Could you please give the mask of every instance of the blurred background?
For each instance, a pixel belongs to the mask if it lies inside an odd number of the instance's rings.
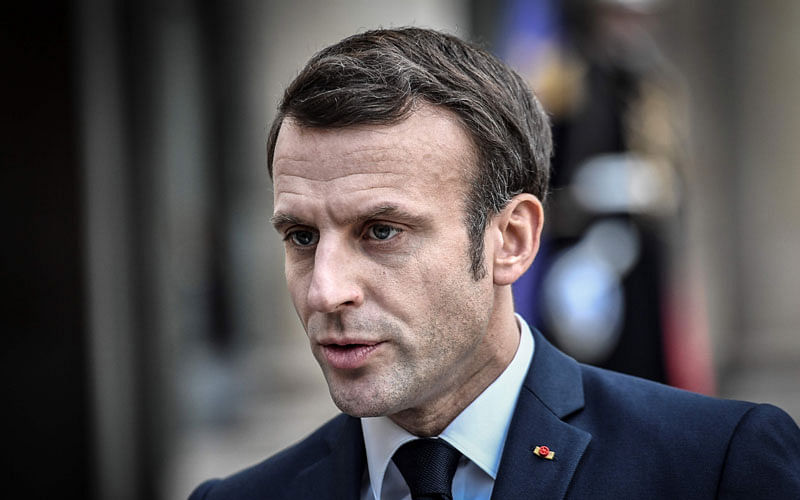
[[[202,478],[225,476],[295,442],[336,412],[288,298],[283,278],[282,245],[270,227],[271,187],[265,168],[265,134],[282,90],[313,52],[359,30],[410,25],[438,28],[480,43],[512,65],[531,83],[553,118],[556,152],[545,243],[533,269],[514,287],[518,310],[576,358],[703,393],[777,404],[800,419],[800,134],[800,3],[783,1],[557,0],[470,0],[204,1],[56,0],[4,8],[3,27],[2,211],[7,229],[2,244],[4,410],[7,416],[6,477],[29,498],[183,499]]]

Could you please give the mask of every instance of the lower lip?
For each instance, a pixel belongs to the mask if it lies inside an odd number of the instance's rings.
[[[323,346],[323,351],[327,362],[332,368],[344,370],[353,370],[361,367],[366,363],[368,359],[379,347],[381,343],[371,345],[357,344],[347,346],[329,345]]]

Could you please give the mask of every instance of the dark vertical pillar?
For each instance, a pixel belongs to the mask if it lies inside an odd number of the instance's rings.
[[[0,161],[2,240],[0,255],[0,279],[3,305],[2,322],[3,341],[2,362],[4,433],[4,476],[10,479],[12,497],[37,498],[90,498],[91,473],[89,408],[86,346],[87,334],[84,307],[85,288],[83,266],[82,181],[77,154],[77,118],[73,74],[72,14],[70,1],[52,1],[44,5],[20,2],[4,10],[0,40],[4,70],[0,95],[3,101]]]

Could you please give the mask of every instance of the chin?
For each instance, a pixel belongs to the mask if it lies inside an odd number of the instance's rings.
[[[360,399],[343,398],[331,393],[331,396],[334,403],[342,412],[354,417],[374,417],[388,415],[389,412],[385,405],[378,404],[374,401],[365,401]]]
[[[330,394],[334,403],[342,412],[354,417],[374,417],[390,415],[396,413],[396,409],[397,405],[387,401],[378,394],[366,392],[361,392],[357,394],[348,394],[347,391],[338,391],[330,387]]]

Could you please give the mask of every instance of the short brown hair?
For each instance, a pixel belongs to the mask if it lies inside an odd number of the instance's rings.
[[[478,160],[467,195],[465,219],[470,239],[470,254],[473,277],[479,279],[486,274],[483,259],[483,239],[488,219],[503,209],[513,196],[525,192],[533,194],[543,201],[546,196],[552,145],[549,121],[541,105],[518,74],[485,50],[451,35],[432,30],[416,28],[371,30],[349,37],[317,53],[288,87],[280,103],[268,137],[267,158],[270,177],[275,144],[283,119],[290,117],[301,126],[331,128],[362,124],[390,124],[404,120],[421,101],[447,109],[456,115],[473,141]]]

